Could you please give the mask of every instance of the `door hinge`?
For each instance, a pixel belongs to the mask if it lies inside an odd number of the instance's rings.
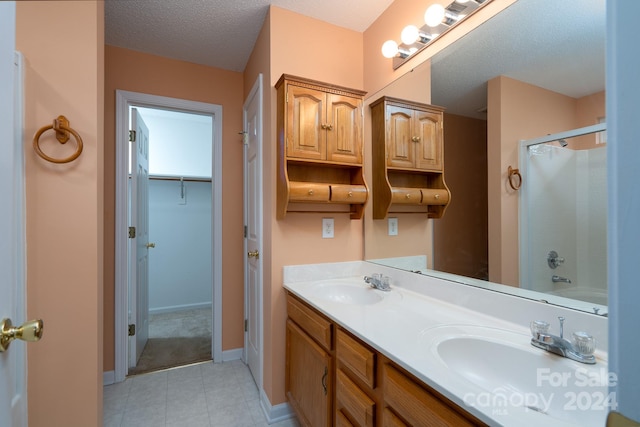
[[[135,336],[136,330],[135,324],[129,324],[128,327],[128,336]]]
[[[131,239],[136,237],[136,228],[134,227],[129,227],[128,230],[128,237],[131,238]]]
[[[248,330],[248,319],[245,319],[244,322],[244,331],[247,332]]]
[[[248,229],[247,225],[244,225],[244,238],[247,238],[248,233]]]
[[[134,130],[130,130],[129,133],[129,141],[131,142],[135,142],[136,140],[136,131]]]

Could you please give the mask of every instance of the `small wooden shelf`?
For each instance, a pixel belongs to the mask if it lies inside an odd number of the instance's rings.
[[[284,74],[276,84],[278,109],[277,116],[278,150],[277,219],[285,218],[287,212],[347,212],[353,220],[362,218],[365,204],[368,198],[369,190],[364,178],[363,167],[363,123],[362,100],[365,92]]]
[[[441,218],[451,200],[451,194],[444,181],[443,140],[443,108],[389,97],[382,97],[370,105],[372,113],[373,196],[373,219],[385,219],[389,213],[401,212],[426,213],[429,218]]]

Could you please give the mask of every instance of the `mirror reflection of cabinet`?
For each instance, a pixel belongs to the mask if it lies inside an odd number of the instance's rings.
[[[429,218],[441,218],[452,197],[444,181],[443,152],[443,108],[389,97],[382,97],[371,104],[372,122],[373,188],[373,219],[384,219],[388,213],[399,212],[426,212]]]
[[[278,94],[278,199],[277,218],[281,219],[290,211],[350,212],[352,220],[362,218],[363,206],[369,196],[363,173],[363,91],[355,90],[288,75],[283,75],[275,86]],[[321,210],[318,204],[325,204]],[[340,205],[348,207],[341,210]]]

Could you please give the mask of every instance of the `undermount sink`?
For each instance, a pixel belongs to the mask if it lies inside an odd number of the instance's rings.
[[[511,411],[534,411],[567,423],[584,426],[604,426],[608,409],[608,384],[609,380],[606,362],[599,361],[596,365],[586,365],[548,353],[530,345],[530,336],[502,329],[467,325],[437,327],[422,332],[421,340],[430,347],[430,354],[450,375],[458,378],[458,384],[466,382],[468,391],[464,396],[464,405],[487,409],[494,415],[506,415]]]
[[[315,297],[339,303],[353,305],[369,305],[379,303],[384,299],[383,292],[375,290],[365,283],[358,283],[352,280],[350,281],[345,280],[343,281],[334,281],[318,284],[313,286],[312,295]]]

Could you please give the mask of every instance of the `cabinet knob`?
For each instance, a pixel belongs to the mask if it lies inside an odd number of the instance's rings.
[[[328,125],[327,126],[328,131],[329,130],[333,130],[333,126],[330,124]]]
[[[353,192],[349,191],[347,195],[349,198],[353,197]]]
[[[327,125],[325,124],[321,124],[321,128],[323,129],[327,129]]]
[[[314,194],[314,190],[313,189],[309,189],[308,191],[308,195],[311,196]]]
[[[415,142],[420,142],[420,139],[422,139],[418,136],[414,136],[413,138],[412,136],[412,141]]]
[[[406,198],[409,199],[411,198],[411,194],[407,193],[409,194],[406,194]]]
[[[440,198],[440,195],[439,194],[435,194],[434,197],[436,200]]]

